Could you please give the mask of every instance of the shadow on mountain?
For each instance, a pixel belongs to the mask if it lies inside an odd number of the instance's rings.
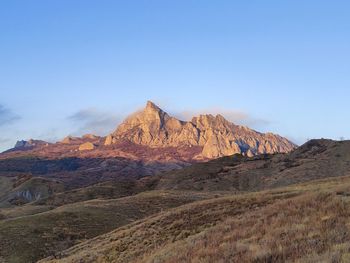
[[[59,159],[48,159],[27,156],[25,157],[20,157],[4,159],[0,159],[0,176],[13,177],[26,175],[37,176],[50,179],[58,180],[62,182],[67,190],[78,188],[106,181],[125,179],[138,179],[145,176],[153,175],[159,172],[181,168],[184,164],[172,162],[146,162],[124,158],[83,158],[71,157]]]

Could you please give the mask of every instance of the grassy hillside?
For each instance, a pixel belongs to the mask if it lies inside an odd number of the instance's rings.
[[[190,202],[213,197],[215,194],[174,192],[163,192],[156,191],[152,192],[147,192],[132,196],[118,199],[102,200],[98,199],[61,206],[52,210],[32,215],[21,216],[13,218],[0,220],[0,261],[11,262],[34,262],[39,259],[50,255],[59,254],[60,251],[80,242],[93,237],[107,232],[124,225],[129,224],[139,219],[167,209],[185,204]],[[48,206],[31,206],[27,205],[27,213],[31,211],[40,212],[35,210],[41,207],[44,211]],[[13,213],[13,209],[7,213]]]
[[[255,191],[288,185],[316,179],[344,175],[350,172],[350,141],[340,142],[328,140],[313,140],[288,154],[265,155],[249,158],[238,155],[222,158],[204,163],[199,163],[183,169],[166,172],[156,176],[145,177],[139,180],[133,176],[111,180],[86,187],[68,190],[63,193],[56,193],[61,191],[51,191],[49,186],[47,190],[42,189],[36,204],[56,206],[99,198],[117,198],[155,189],[162,190],[218,191],[229,191],[236,193],[247,191]],[[8,201],[20,193],[25,197],[29,194],[23,189],[15,192],[15,196],[5,198],[0,196],[0,207],[9,206]],[[83,176],[97,179],[104,175],[99,169],[92,168]],[[75,178],[70,180],[83,180],[78,174],[64,172],[60,177]],[[7,177],[0,177],[6,181],[0,183],[0,187],[5,188],[9,183]],[[15,198],[12,203],[26,203],[27,201],[22,198]],[[42,178],[40,184],[45,185]]]
[[[4,196],[10,191],[14,188],[14,178],[8,177],[0,176],[0,199]]]
[[[134,195],[143,192],[153,190],[158,181],[157,178],[150,177],[146,180],[136,180],[131,178],[122,180],[104,182],[93,185],[90,186],[53,194],[34,202],[35,205],[45,205],[58,206],[95,199],[114,199],[122,197]]]
[[[39,177],[34,177],[23,175],[25,176],[5,177],[1,177],[0,183],[2,190],[0,193],[0,208],[11,207],[21,205],[35,201],[52,195],[53,194],[64,191],[64,185],[58,181]]]
[[[170,189],[193,190],[205,191],[220,190],[237,192],[242,191],[255,191],[290,185],[297,183],[318,179],[330,177],[344,176],[350,172],[350,141],[312,140],[290,153],[286,154],[264,155],[249,158],[238,155],[220,158],[206,163],[199,163],[183,169],[162,174],[159,179],[157,189]]]
[[[350,262],[350,234],[349,223],[350,209],[349,204],[345,202],[339,197],[333,194],[319,193],[311,193],[287,200],[282,200],[257,211],[251,211],[240,217],[235,216],[226,220],[214,227],[207,229],[199,234],[192,237],[167,246],[160,250],[144,256],[140,262],[257,262]]]
[[[322,262],[348,262],[350,242],[350,206],[349,201],[350,177],[343,177],[328,180],[318,181],[268,191],[244,194],[201,201],[182,206],[144,219],[125,226],[68,249],[57,258],[46,259],[40,262],[178,262],[296,262]]]
[[[275,228],[289,228],[293,231],[294,224],[302,224],[295,226],[307,242],[328,243],[321,248],[340,254],[336,258],[346,257],[344,250],[337,251],[337,243],[317,225],[317,218],[324,214],[326,218],[339,214],[339,220],[345,220],[338,208],[347,210],[347,197],[350,178],[341,176],[350,175],[350,141],[338,142],[327,140],[312,140],[289,154],[262,155],[250,158],[239,155],[221,158],[205,163],[200,163],[184,168],[138,179],[134,176],[112,180],[113,176],[102,179],[107,181],[85,187],[65,190],[60,182],[46,178],[24,176],[0,177],[0,226],[0,262],[32,262],[48,256],[53,260],[61,258],[78,262],[79,256],[86,262],[142,262],[181,262],[190,257],[196,262],[212,262],[216,257],[223,262],[232,260],[240,262],[294,261],[313,251],[314,246],[303,243],[296,234],[274,232]],[[303,253],[277,240],[286,234],[290,236],[289,241],[303,244]],[[100,170],[91,167],[88,172],[82,171],[83,178],[92,176],[97,180],[101,177]],[[256,230],[257,238],[249,231],[259,223],[260,228]],[[315,251],[314,258],[327,256]],[[61,177],[71,177],[75,174],[64,173]],[[308,239],[316,234],[318,240]],[[234,232],[237,226],[243,233]],[[228,248],[220,247],[228,241]],[[335,220],[334,226],[343,222]],[[222,231],[230,225],[229,232]],[[112,161],[117,166],[123,163]],[[343,229],[347,235],[347,224]],[[216,237],[209,242],[210,236]],[[115,173],[108,168],[108,173]],[[78,177],[72,180],[82,180]],[[220,246],[216,251],[214,246]],[[261,251],[267,251],[263,256]]]

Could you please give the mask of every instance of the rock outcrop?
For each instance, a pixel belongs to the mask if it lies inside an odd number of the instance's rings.
[[[118,127],[116,131],[106,137],[105,145],[109,145],[114,144],[121,140],[127,140],[136,144],[145,145],[152,147],[168,147],[191,146],[199,146],[203,147],[202,151],[198,158],[214,158],[238,153],[250,156],[267,153],[288,152],[294,149],[296,145],[282,137],[271,133],[260,133],[247,127],[236,125],[228,121],[222,115],[202,115],[195,117],[189,122],[181,121],[169,115],[153,103],[148,101],[145,109],[130,116]]]
[[[82,136],[83,139],[96,140],[100,139],[100,136],[99,136],[92,134],[86,134]]]
[[[61,143],[66,144],[70,144],[75,142],[81,139],[79,137],[67,136],[61,141]]]
[[[48,143],[47,142],[40,140],[35,140],[31,139],[27,141],[25,140],[23,140],[17,141],[14,147],[14,149],[20,149],[33,148],[33,147],[46,145],[47,147]]]
[[[90,142],[88,142],[81,144],[79,147],[79,151],[93,150],[95,149],[95,145],[94,144]]]
[[[31,146],[29,142],[24,140],[19,140],[21,141],[17,141],[14,147],[15,148],[31,147],[32,145]]]

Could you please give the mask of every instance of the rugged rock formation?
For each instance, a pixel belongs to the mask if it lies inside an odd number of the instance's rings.
[[[96,140],[100,139],[100,136],[99,136],[92,134],[86,134],[82,136],[83,139]]]
[[[68,136],[64,138],[61,142],[61,143],[66,144],[70,144],[80,139],[78,137]]]
[[[288,152],[295,148],[295,145],[283,137],[270,133],[263,134],[243,126],[236,125],[226,120],[223,116],[219,115],[215,116],[211,115],[202,115],[195,117],[189,122],[182,121],[170,116],[153,103],[148,101],[145,109],[130,116],[119,126],[115,132],[107,136],[105,141],[105,145],[109,145],[114,144],[121,140],[127,140],[137,144],[156,147],[200,146],[204,148],[198,158],[212,158],[239,153],[251,156],[265,153]]]
[[[81,144],[79,147],[79,151],[92,150],[96,149],[95,148],[95,145],[94,144],[90,142],[88,142]]]
[[[23,140],[17,141],[14,147],[14,149],[17,149],[32,148],[36,146],[39,146],[48,145],[48,143],[44,141],[40,140],[35,140],[31,139],[27,141],[25,140]]]

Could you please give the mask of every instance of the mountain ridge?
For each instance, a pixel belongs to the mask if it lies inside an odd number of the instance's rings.
[[[52,155],[56,158],[64,156],[86,156],[93,157],[97,156],[130,157],[150,161],[163,159],[167,161],[184,162],[203,161],[233,154],[240,154],[248,156],[270,153],[283,153],[292,151],[297,146],[285,138],[276,134],[258,132],[245,126],[237,125],[225,119],[222,115],[202,114],[193,118],[189,121],[182,121],[170,115],[152,102],[148,101],[144,109],[130,115],[117,127],[115,131],[104,137],[89,134],[79,137],[67,136],[61,141],[54,143],[49,143],[38,140],[18,141],[14,148],[4,152],[3,156],[12,155],[20,155],[24,153],[45,156]],[[135,156],[138,147],[147,147],[149,153],[141,156]],[[174,157],[171,149],[183,150]],[[159,149],[158,153],[150,149]]]
[[[62,181],[67,188],[71,189],[111,180],[122,180],[126,178],[139,178],[167,171],[177,170],[199,162],[205,162],[220,157],[236,154],[241,154],[248,157],[268,153],[279,153],[288,152],[294,149],[295,145],[284,138],[270,133],[263,134],[243,126],[233,124],[220,115],[201,115],[193,117],[191,121],[183,121],[171,116],[156,105],[149,101],[144,109],[129,116],[117,128],[113,133],[106,137],[102,137],[91,134],[87,134],[80,137],[68,136],[56,143],[49,143],[39,140],[19,141],[14,148],[0,154],[0,176],[20,176],[27,174],[34,176],[41,176]]]
[[[250,156],[267,153],[288,152],[294,149],[296,145],[281,136],[270,133],[261,133],[244,126],[237,125],[227,120],[220,114],[214,116],[210,114],[203,114],[192,118],[191,121],[182,121],[171,116],[149,100],[143,110],[131,115],[122,122],[113,133],[109,134],[105,141],[105,145],[111,145],[116,143],[121,139],[126,139],[134,143],[154,147],[172,146],[177,147],[183,145],[204,147],[201,153],[195,157],[200,158],[215,158],[238,153]]]

